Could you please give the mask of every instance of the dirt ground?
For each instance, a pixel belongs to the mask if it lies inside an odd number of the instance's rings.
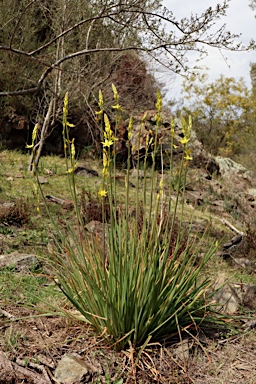
[[[203,335],[199,335],[199,343],[192,339],[186,341],[181,352],[178,344],[166,345],[150,345],[145,348],[138,359],[135,352],[131,347],[128,351],[117,352],[109,348],[100,337],[96,337],[91,327],[60,317],[36,317],[24,319],[24,317],[32,315],[30,311],[22,308],[1,305],[2,314],[0,320],[0,384],[19,384],[23,383],[32,384],[56,383],[54,372],[63,354],[74,354],[93,367],[93,371],[82,383],[136,383],[225,384],[235,384],[239,383],[250,384],[256,384],[256,333],[254,329],[233,335],[228,335],[224,338],[211,340]],[[184,348],[187,344],[189,351]]]

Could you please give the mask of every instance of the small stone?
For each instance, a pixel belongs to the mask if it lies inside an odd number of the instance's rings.
[[[78,357],[74,355],[69,354],[65,354],[60,361],[55,371],[54,377],[58,383],[65,384],[78,384],[80,383],[91,382],[93,374],[97,372],[96,368],[90,364],[86,362],[78,355]]]
[[[188,339],[185,339],[180,342],[181,343],[176,344],[174,349],[174,353],[176,356],[178,358],[183,361],[185,360],[186,361],[189,357],[189,351],[191,347],[191,346]]]
[[[41,184],[47,184],[48,182],[48,181],[45,177],[39,176],[38,178],[38,182]]]

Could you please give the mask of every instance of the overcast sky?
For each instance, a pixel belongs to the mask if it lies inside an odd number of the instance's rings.
[[[223,51],[222,53],[217,49],[210,48],[209,51],[208,57],[199,63],[209,68],[208,74],[209,74],[211,80],[216,80],[222,73],[224,76],[238,78],[243,77],[245,80],[248,87],[251,87],[250,77],[249,73],[250,69],[250,62],[256,62],[256,51],[250,52],[233,52]],[[248,44],[253,37],[256,41],[256,23],[255,14],[249,6],[249,0],[231,0],[229,8],[227,12],[227,16],[223,18],[219,21],[220,25],[227,24],[226,29],[233,33],[237,34],[242,33],[241,40],[244,44]],[[210,6],[214,7],[219,3],[223,3],[223,0],[163,0],[163,4],[170,10],[172,11],[177,18],[187,16],[189,17],[191,13],[196,13],[198,14]],[[175,97],[179,89],[182,80],[180,76],[176,76],[165,74],[165,80],[167,86],[174,91],[169,92],[170,97]],[[227,57],[227,63],[223,57],[223,56]]]

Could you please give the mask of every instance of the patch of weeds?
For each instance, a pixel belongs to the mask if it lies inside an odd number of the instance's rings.
[[[234,281],[246,284],[256,284],[256,274],[249,274],[245,272],[247,271],[237,271],[234,275]]]
[[[14,331],[12,327],[12,325],[5,330],[3,337],[5,341],[4,343],[5,347],[5,352],[11,351],[15,351],[19,346],[22,341],[26,341],[26,336],[19,331]]]
[[[14,231],[12,227],[7,226],[0,224],[0,234],[5,235],[3,236],[9,235],[13,235],[14,233]]]

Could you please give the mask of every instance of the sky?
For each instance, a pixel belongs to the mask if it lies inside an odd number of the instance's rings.
[[[256,62],[256,51],[246,52],[236,52],[222,51],[222,54],[218,49],[208,48],[208,56],[198,64],[210,68],[207,72],[211,81],[215,80],[222,74],[227,77],[233,77],[236,79],[243,77],[248,87],[251,88],[250,73],[250,62]],[[256,12],[249,7],[249,0],[231,0],[226,17],[222,17],[218,23],[227,25],[226,29],[232,33],[238,34],[242,33],[240,40],[243,44],[248,44],[253,37],[256,41],[256,20],[255,16]],[[210,6],[214,7],[219,3],[223,3],[223,0],[163,0],[163,4],[178,18],[186,16],[189,17],[191,13],[195,13],[199,14]],[[179,91],[182,80],[181,76],[169,73],[165,73],[159,78],[164,77],[165,84],[169,89],[167,97],[176,97]]]

